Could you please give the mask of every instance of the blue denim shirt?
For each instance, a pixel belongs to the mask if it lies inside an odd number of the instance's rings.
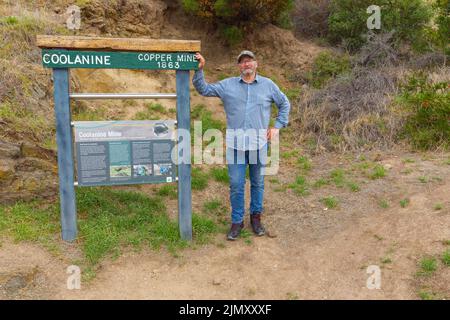
[[[271,109],[271,104],[275,103],[279,110],[275,123],[275,128],[287,127],[290,108],[289,101],[286,96],[273,81],[268,78],[258,75],[252,83],[248,84],[240,77],[231,77],[220,81],[216,83],[209,84],[205,81],[203,70],[197,70],[193,77],[193,84],[196,89],[202,96],[213,97],[220,97],[223,103],[227,119],[227,132],[226,139],[227,147],[242,150],[254,150],[259,149],[267,143],[266,133],[269,125]]]

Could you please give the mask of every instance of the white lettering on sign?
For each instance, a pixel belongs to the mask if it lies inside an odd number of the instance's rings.
[[[195,56],[193,55],[177,55],[177,61],[182,62],[195,62],[196,60],[195,61]]]
[[[79,137],[82,138],[96,138],[100,137],[105,138],[107,137],[107,133],[105,132],[79,132]]]
[[[111,137],[121,137],[122,135],[122,133],[121,132],[113,131],[108,131],[108,136]]]
[[[67,54],[51,54],[47,53],[43,55],[43,59],[44,63],[48,64],[50,63],[54,64],[75,65],[82,65],[86,64],[93,65],[111,65],[111,56],[105,55],[106,56],[86,55],[80,55],[78,54],[74,57]]]
[[[138,55],[138,59],[139,61],[154,62],[168,62],[172,61],[172,56],[169,54],[158,54],[152,53],[150,54],[146,53],[144,54],[142,53]]]

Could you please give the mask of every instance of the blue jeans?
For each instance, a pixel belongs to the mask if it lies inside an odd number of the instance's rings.
[[[230,201],[232,209],[231,215],[232,223],[240,223],[243,221],[245,212],[245,195],[246,171],[247,166],[248,164],[251,187],[251,191],[250,214],[258,213],[262,213],[263,209],[264,181],[264,167],[266,163],[267,155],[267,145],[259,150],[244,151],[228,148],[227,149],[228,172],[230,180]]]

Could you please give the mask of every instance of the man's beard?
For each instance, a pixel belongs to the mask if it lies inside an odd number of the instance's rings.
[[[252,75],[254,72],[254,70],[249,68],[250,69],[245,69],[242,71],[242,75]]]

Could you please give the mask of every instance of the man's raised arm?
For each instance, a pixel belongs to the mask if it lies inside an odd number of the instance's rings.
[[[224,91],[223,84],[222,82],[214,83],[209,85],[205,80],[203,70],[205,63],[205,59],[200,53],[196,53],[195,57],[199,62],[199,69],[194,74],[192,82],[197,92],[203,96],[212,97],[221,97]]]

